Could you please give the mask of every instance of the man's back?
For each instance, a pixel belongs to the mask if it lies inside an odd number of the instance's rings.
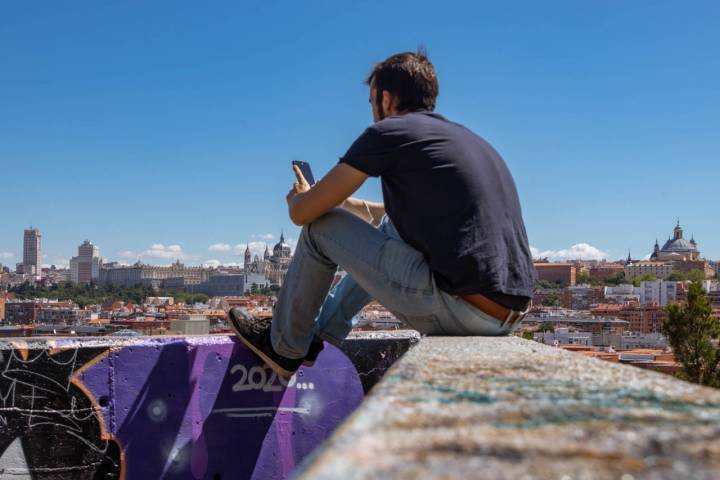
[[[341,161],[370,175],[381,177],[386,210],[403,239],[426,256],[439,287],[449,293],[459,295],[497,292],[515,296],[532,297],[534,272],[517,193],[512,177],[504,161],[490,145],[465,127],[447,120],[439,114],[428,112],[413,112],[381,120],[370,127],[355,142]]]

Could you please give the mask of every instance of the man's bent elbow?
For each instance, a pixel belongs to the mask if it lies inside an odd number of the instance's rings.
[[[313,218],[309,218],[309,217],[298,212],[291,211],[289,213],[290,218],[293,223],[298,226],[303,226],[308,224],[312,222]]]

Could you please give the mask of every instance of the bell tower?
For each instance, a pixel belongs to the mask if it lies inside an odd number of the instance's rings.
[[[674,234],[673,237],[674,240],[682,239],[683,237],[683,231],[681,227],[679,222],[679,218],[678,217],[677,223],[673,231]]]
[[[252,261],[251,253],[248,244],[244,253],[244,268],[246,272],[247,272],[249,268]]]

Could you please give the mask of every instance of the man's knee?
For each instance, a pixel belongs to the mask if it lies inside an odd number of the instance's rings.
[[[302,234],[311,236],[317,233],[327,234],[344,222],[348,220],[348,215],[353,215],[348,212],[346,212],[338,208],[336,208],[329,211],[312,222],[303,227]]]

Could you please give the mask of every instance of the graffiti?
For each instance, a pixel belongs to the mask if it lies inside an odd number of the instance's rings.
[[[84,346],[70,340],[60,340],[43,348],[28,348],[24,345],[0,344],[0,478],[9,473],[15,478],[50,479],[71,478],[94,479],[201,479],[284,478],[358,406],[363,396],[363,386],[354,365],[342,351],[328,345],[313,368],[302,368],[288,380],[278,376],[234,339],[220,336],[177,339],[163,337],[127,340],[121,345]]]
[[[21,345],[0,351],[0,450],[0,472],[39,479],[61,478],[70,474],[79,479],[121,478],[122,474],[122,456],[119,446],[109,433],[99,412],[99,406],[74,380],[79,373],[105,354],[106,349],[27,349]]]
[[[258,365],[251,367],[249,371],[243,364],[237,364],[229,371],[232,373],[240,372],[241,376],[240,380],[231,387],[233,391],[261,390],[267,392],[276,392],[281,391],[285,388],[314,389],[314,385],[312,382],[306,383],[298,383],[296,374],[292,375],[289,379],[277,375],[277,373],[266,365]]]

